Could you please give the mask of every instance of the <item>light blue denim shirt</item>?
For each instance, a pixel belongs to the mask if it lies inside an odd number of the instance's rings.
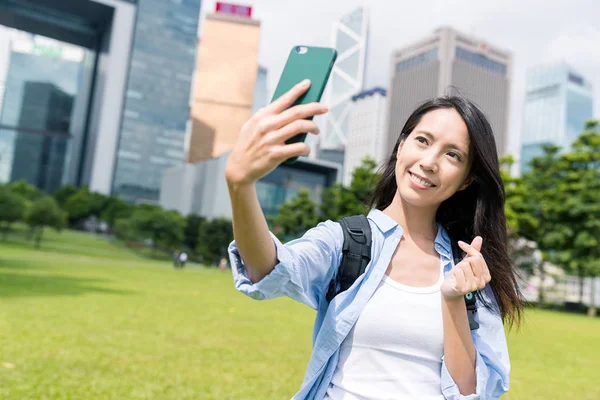
[[[338,361],[340,346],[352,328],[361,312],[381,281],[403,234],[402,227],[381,211],[374,209],[368,214],[373,240],[371,261],[365,271],[348,290],[339,294],[329,303],[324,299],[329,283],[337,272],[342,256],[343,232],[338,222],[326,221],[309,230],[300,238],[289,242],[284,245],[271,233],[276,249],[278,263],[270,273],[260,281],[253,284],[249,279],[235,242],[230,243],[229,252],[236,289],[255,299],[261,300],[287,296],[317,310],[313,334],[313,350],[301,388],[292,399],[323,399],[330,383]],[[460,394],[458,387],[450,375],[442,357],[441,390],[447,400],[489,400],[498,398],[509,389],[510,364],[505,334],[500,316],[478,303],[477,319],[480,325],[479,329],[470,331],[477,351],[476,366],[476,393],[464,396]],[[438,231],[434,247],[441,257],[445,275],[453,268],[450,239],[444,228],[438,224]],[[494,305],[498,305],[488,285],[483,294]]]

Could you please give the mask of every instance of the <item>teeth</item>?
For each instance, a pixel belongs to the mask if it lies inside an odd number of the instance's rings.
[[[416,182],[424,186],[431,187],[435,186],[434,185],[426,181],[422,180],[415,175],[411,173],[410,174],[411,178]]]

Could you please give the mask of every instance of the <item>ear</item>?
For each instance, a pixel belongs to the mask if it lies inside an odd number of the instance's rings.
[[[461,191],[466,189],[469,185],[470,186],[474,179],[473,179],[472,175],[471,175],[467,177],[467,178],[463,184],[457,191]]]
[[[406,138],[402,138],[404,139],[401,139],[398,145],[398,150],[397,148],[396,156],[398,157],[401,150],[405,141],[406,141]]]

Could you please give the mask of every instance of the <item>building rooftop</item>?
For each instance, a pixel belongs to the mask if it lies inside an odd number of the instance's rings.
[[[383,88],[379,87],[374,87],[374,88],[367,90],[362,91],[352,97],[352,101],[356,101],[376,94],[381,94],[379,95],[386,96],[387,94],[387,90]]]

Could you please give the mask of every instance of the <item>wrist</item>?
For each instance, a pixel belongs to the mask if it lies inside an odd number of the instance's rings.
[[[255,192],[255,187],[256,182],[252,181],[248,181],[237,179],[226,179],[226,180],[230,196],[233,200],[239,197],[246,197],[246,195]]]
[[[449,304],[464,304],[464,296],[462,295],[449,295],[443,294],[443,296],[442,297],[445,302]]]
[[[229,190],[237,190],[246,187],[252,186],[256,183],[249,179],[241,172],[239,168],[231,167],[226,166],[225,171],[225,177]]]

